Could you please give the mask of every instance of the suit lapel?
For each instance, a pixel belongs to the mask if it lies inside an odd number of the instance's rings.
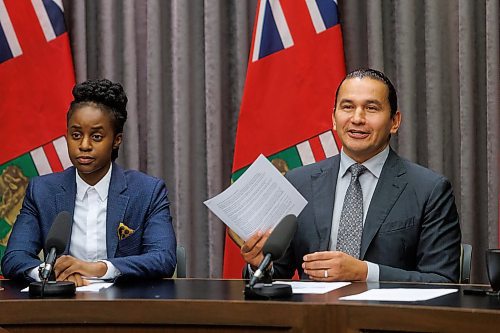
[[[108,196],[106,226],[106,232],[107,252],[108,258],[114,258],[117,249],[118,241],[118,227],[120,222],[123,222],[129,199],[127,192],[127,184],[124,172],[117,164],[113,163],[113,167]]]
[[[55,196],[55,202],[57,214],[63,211],[69,212],[71,216],[73,216],[75,207],[76,191],[76,171],[74,167],[71,167],[66,170],[62,172],[63,179],[60,185],[60,190]],[[70,241],[66,247],[65,254],[69,252]],[[71,219],[71,229],[73,225],[73,219]]]
[[[371,242],[407,184],[407,182],[402,176],[406,171],[398,155],[391,149],[383,168],[368,210],[363,231],[360,258],[363,259]]]
[[[315,219],[314,219],[320,242],[320,251],[328,250],[330,238],[332,222],[334,199],[335,201],[335,190],[340,161],[339,155],[337,155],[331,159],[331,163],[326,167],[322,169],[319,173],[311,175],[312,187],[312,194]]]
[[[72,167],[62,172],[63,178],[63,182],[62,180],[60,191],[55,195],[57,212],[68,211],[73,217],[75,205],[76,191],[76,172],[74,167]]]

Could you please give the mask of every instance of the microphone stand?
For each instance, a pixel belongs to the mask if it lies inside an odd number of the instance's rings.
[[[31,282],[29,286],[29,297],[38,297],[42,298],[47,297],[71,297],[75,295],[76,291],[76,287],[74,282],[68,281],[50,281],[49,279],[53,271],[52,266],[47,276],[42,276],[41,272],[40,270],[40,274],[41,282]]]
[[[259,283],[255,283],[262,278],[262,274],[256,277],[254,273],[249,283],[245,285],[244,296],[245,294],[245,299],[254,299],[267,300],[277,298],[287,298],[293,295],[291,286],[286,284],[272,284],[272,279],[270,276],[265,282]],[[268,263],[262,270],[263,272],[268,268],[269,264]]]

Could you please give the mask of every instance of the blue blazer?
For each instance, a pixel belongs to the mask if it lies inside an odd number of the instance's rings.
[[[107,203],[106,232],[107,258],[121,273],[122,277],[172,277],[176,264],[176,241],[171,219],[165,183],[161,180],[133,170],[124,170],[116,164],[113,164]],[[2,271],[6,278],[18,278],[29,280],[27,272],[41,263],[38,254],[45,244],[48,232],[57,214],[65,210],[74,215],[76,192],[76,171],[73,166],[64,171],[34,178],[29,183],[21,210],[14,225],[2,262]],[[135,231],[127,237],[119,241],[118,228],[121,222]],[[66,254],[71,246],[71,241],[66,250]]]
[[[367,212],[363,230],[360,257],[364,260],[379,264],[381,281],[457,282],[459,278],[459,266],[461,234],[457,210],[450,182],[444,177],[430,170],[401,158],[391,149],[382,171]],[[296,268],[301,278],[307,278],[301,266],[305,254],[329,249],[336,184],[340,163],[340,154],[326,160],[289,171],[286,177],[309,202],[298,217],[298,229],[287,252],[282,259],[274,262],[274,277],[283,278],[291,278]]]

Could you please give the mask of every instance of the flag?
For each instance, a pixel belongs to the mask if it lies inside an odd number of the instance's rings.
[[[21,207],[27,185],[30,178],[35,176],[63,170],[71,165],[68,155],[65,136],[66,128],[65,114],[72,99],[71,91],[75,83],[74,73],[69,41],[64,22],[62,0],[0,0],[0,131],[2,138],[0,145],[0,258],[2,257],[13,225]]]
[[[268,157],[275,166],[283,173],[296,167],[312,163],[337,154],[340,146],[336,133],[332,129],[332,113],[336,89],[345,75],[345,67],[342,37],[338,16],[338,8],[335,0],[260,0],[257,9],[244,92],[239,116],[234,155],[232,181],[236,180],[257,157],[261,153]],[[223,274],[224,278],[240,278],[244,263],[239,254],[240,248],[226,235]]]

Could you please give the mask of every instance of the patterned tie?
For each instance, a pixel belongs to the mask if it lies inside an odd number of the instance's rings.
[[[351,180],[345,196],[343,207],[341,213],[338,236],[337,243],[337,250],[353,256],[355,258],[359,258],[363,225],[363,197],[361,185],[359,181],[359,176],[367,170],[366,167],[360,164],[353,164],[349,169],[351,173]]]

